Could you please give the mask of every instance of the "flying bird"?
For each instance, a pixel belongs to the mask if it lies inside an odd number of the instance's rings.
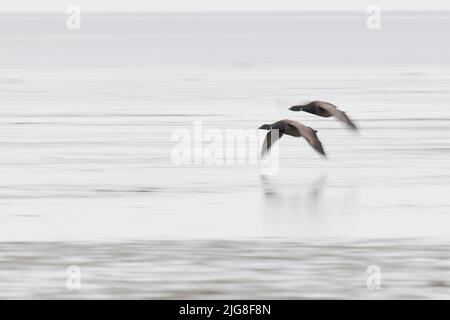
[[[263,124],[259,129],[269,130],[264,141],[262,151],[262,156],[264,156],[270,149],[273,144],[280,138],[284,135],[289,135],[295,137],[302,137],[308,142],[310,146],[323,156],[326,157],[325,152],[321,143],[317,136],[317,131],[296,121],[285,119],[276,122],[272,124]],[[275,133],[274,130],[278,130],[278,134]]]
[[[357,127],[354,123],[346,114],[346,113],[340,110],[334,105],[330,103],[322,101],[314,101],[304,105],[296,105],[289,108],[289,110],[296,111],[302,111],[313,114],[323,117],[329,117],[334,116],[339,120],[343,122],[350,128],[357,131]]]

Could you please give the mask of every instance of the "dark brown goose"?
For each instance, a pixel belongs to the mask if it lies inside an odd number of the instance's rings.
[[[285,134],[295,137],[302,137],[308,142],[310,146],[323,156],[326,157],[326,155],[322,145],[316,134],[317,130],[315,130],[296,121],[285,119],[279,121],[272,124],[265,124],[258,128],[268,130],[264,143],[263,142],[262,157],[266,154],[274,143]],[[277,133],[273,130],[278,130],[278,135]]]
[[[304,105],[299,105],[293,106],[288,110],[297,111],[302,111],[313,114],[323,117],[329,117],[334,116],[339,120],[343,122],[350,128],[357,131],[357,127],[354,123],[346,114],[346,113],[340,110],[334,105],[330,103],[322,101],[314,101]]]

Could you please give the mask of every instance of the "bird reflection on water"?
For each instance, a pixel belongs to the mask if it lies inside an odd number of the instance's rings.
[[[326,185],[328,174],[321,174],[308,184],[303,183],[287,184],[281,185],[273,182],[274,179],[264,175],[260,175],[262,189],[264,200],[264,213],[267,235],[276,237],[288,235],[293,236],[301,236],[299,230],[304,224],[304,219],[308,219],[308,225],[314,224],[314,221],[321,212],[321,204],[325,197],[324,192]]]

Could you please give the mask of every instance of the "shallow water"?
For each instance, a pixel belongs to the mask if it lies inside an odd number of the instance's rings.
[[[351,242],[347,241],[321,242],[263,241],[165,241],[106,243],[19,243],[0,243],[1,254],[0,261],[0,279],[2,286],[0,298],[48,299],[52,298],[75,299],[143,299],[314,299],[318,298],[333,299],[448,299],[450,292],[450,270],[449,247],[422,240],[418,241],[408,239],[402,240],[368,241]],[[67,268],[73,265],[79,266],[81,289],[69,291]],[[375,264],[380,268],[378,290],[369,279],[368,268]]]
[[[366,277],[365,271],[370,264],[392,264],[394,285],[375,294],[386,297],[448,297],[450,111],[449,14],[385,14],[381,31],[367,31],[364,14],[87,15],[80,31],[69,31],[65,29],[65,15],[0,15],[0,257],[8,287],[1,297],[73,296],[60,285],[60,270],[77,260],[94,268],[97,274],[110,273],[117,280],[87,278],[81,297],[181,297],[181,298],[212,296],[217,298],[248,297],[261,284],[267,295],[261,297],[318,297],[357,298],[374,296],[358,276]],[[303,141],[284,137],[279,144],[279,172],[274,176],[261,176],[256,165],[177,165],[171,159],[174,129],[191,128],[200,120],[205,128],[255,129],[262,124],[289,117],[315,128],[329,155],[329,161],[321,160]],[[354,135],[335,120],[287,111],[289,106],[312,98],[332,101],[344,109],[362,129]],[[212,278],[183,272],[213,257],[217,246],[225,246],[228,255],[219,257],[210,271]],[[140,276],[131,276],[121,252],[127,251],[137,262],[131,267],[146,270],[141,276],[159,279],[161,286],[138,285]],[[283,272],[265,272],[265,259],[250,257],[240,243],[219,240],[246,241],[244,247],[274,256]],[[164,271],[164,265],[176,265],[175,278],[181,280],[174,290]],[[425,256],[428,273],[406,267],[417,263],[416,256]],[[369,238],[373,243],[354,252],[352,247]],[[291,257],[297,257],[309,271],[298,270]],[[167,260],[159,260],[159,253],[168,249],[171,253]],[[195,291],[191,276],[206,287]],[[414,246],[404,245],[405,239],[414,239]],[[253,283],[245,287],[237,278]],[[32,260],[24,263],[20,257],[26,255]],[[431,239],[434,246],[420,246]],[[36,241],[58,241],[54,248],[52,243]],[[226,277],[238,277],[228,283]],[[10,241],[25,241],[22,245]]]

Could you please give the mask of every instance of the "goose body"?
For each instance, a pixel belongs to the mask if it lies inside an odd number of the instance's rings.
[[[357,130],[357,126],[354,123],[346,114],[346,113],[338,109],[338,107],[330,103],[322,101],[314,101],[304,105],[297,105],[293,106],[288,110],[297,111],[303,111],[309,113],[314,114],[321,117],[330,117],[334,116],[339,120],[345,123],[349,128],[353,130]]]
[[[289,135],[295,137],[303,137],[307,141],[310,146],[323,156],[326,157],[326,155],[322,145],[317,135],[317,131],[296,121],[285,119],[276,122],[272,124],[266,124],[262,125],[259,129],[270,130],[267,134],[264,142],[262,151],[262,155],[265,155],[270,149],[273,144],[280,138],[284,135]],[[278,135],[277,133],[275,130],[278,130]]]

